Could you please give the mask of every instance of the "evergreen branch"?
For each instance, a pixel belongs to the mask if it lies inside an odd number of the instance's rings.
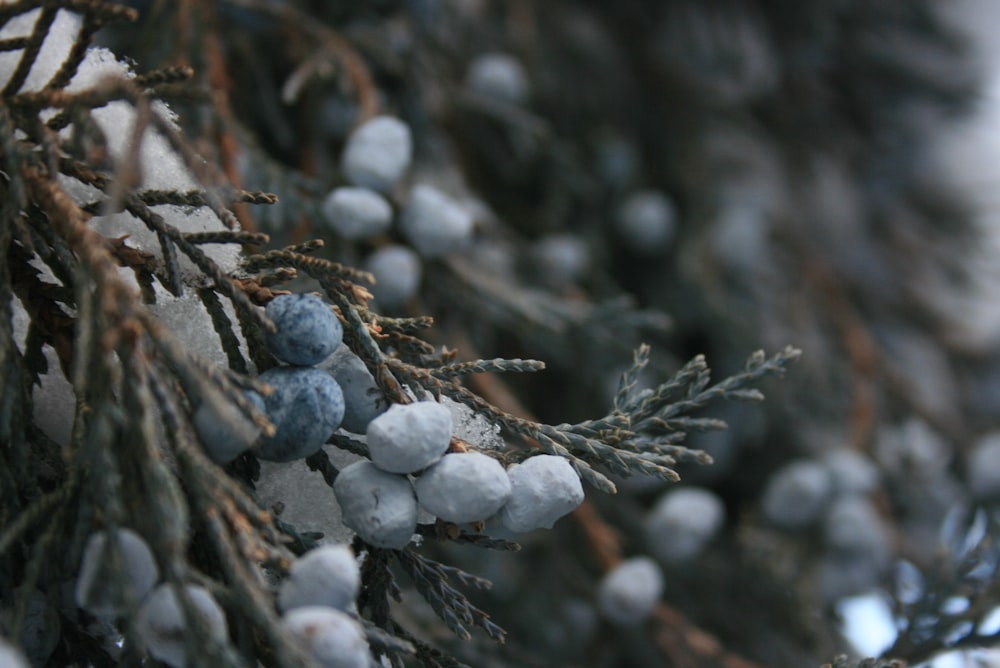
[[[409,549],[394,552],[398,562],[414,583],[420,593],[431,606],[434,611],[457,636],[464,640],[472,638],[466,626],[473,625],[480,627],[492,638],[500,642],[504,641],[505,631],[490,620],[489,615],[472,605],[465,596],[448,584],[449,577],[456,577],[462,584],[482,589],[489,588],[492,584],[487,580],[469,574],[459,569],[432,561]]]

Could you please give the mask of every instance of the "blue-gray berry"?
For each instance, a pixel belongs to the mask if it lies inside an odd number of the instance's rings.
[[[786,529],[798,529],[812,524],[826,510],[833,495],[833,478],[828,468],[817,462],[809,460],[799,460],[791,462],[772,474],[765,485],[761,506],[764,515],[773,525]]]
[[[342,345],[334,353],[321,364],[322,368],[332,375],[339,385],[343,393],[345,405],[345,411],[341,426],[345,430],[358,434],[364,433],[372,420],[386,411],[389,404],[364,362],[346,346]]]
[[[676,210],[670,198],[662,192],[654,190],[642,190],[631,194],[620,205],[615,220],[620,238],[636,254],[649,255],[661,252],[668,246],[676,231]]]
[[[648,617],[660,599],[664,586],[662,573],[656,562],[647,557],[635,557],[622,562],[606,574],[600,585],[598,596],[598,607],[608,620],[618,625],[627,626],[638,624]]]
[[[381,307],[397,309],[403,306],[417,293],[422,275],[422,264],[419,256],[412,249],[401,245],[391,244],[379,248],[368,257],[364,266],[376,279],[371,291]]]
[[[663,495],[646,517],[643,526],[646,543],[651,553],[665,563],[680,563],[690,561],[699,555],[709,541],[714,537],[721,527],[725,517],[725,508],[719,497],[709,490],[701,488],[687,487],[673,490]]]
[[[400,223],[403,234],[423,257],[432,258],[441,257],[461,248],[471,239],[474,222],[471,213],[460,203],[432,186],[421,184],[413,188],[409,201],[402,215]]]
[[[578,475],[571,465],[561,457],[550,455],[538,455],[510,467],[507,472],[511,483],[511,497],[498,515],[503,526],[513,532],[519,533],[541,528],[551,528],[554,522],[579,506],[584,498],[584,491]]]
[[[358,623],[343,612],[332,608],[316,606],[309,606],[294,609],[283,615],[282,623],[288,631],[300,641],[317,664],[326,668],[367,668],[371,665],[369,648],[364,632]]]
[[[81,565],[75,588],[75,598],[78,605],[97,616],[110,617],[126,611],[131,605],[139,602],[152,590],[159,576],[158,567],[149,546],[140,535],[128,528],[118,528],[114,533],[114,544],[109,543],[110,531],[99,531],[90,535],[84,549]],[[121,571],[111,571],[112,549],[118,549]],[[116,595],[116,588],[120,584],[122,598]],[[118,581],[112,583],[112,576]]]
[[[266,315],[275,323],[276,331],[268,334],[267,339],[270,349],[279,359],[293,365],[306,366],[317,364],[330,355],[341,344],[343,331],[340,323],[330,306],[320,298],[311,294],[287,294],[273,299],[266,308]]]
[[[322,545],[308,552],[293,563],[288,576],[282,583],[278,592],[278,607],[284,612],[297,608],[309,606],[325,606],[346,611],[352,606],[360,589],[360,570],[355,555],[347,545]]]
[[[342,237],[351,240],[359,240],[368,239],[388,231],[392,218],[392,209],[388,201],[380,194],[368,188],[360,187],[340,187],[332,191],[322,203],[321,210],[326,221]]]
[[[528,101],[530,90],[528,76],[519,60],[507,54],[501,53],[487,53],[476,57],[470,64],[466,74],[465,86],[472,92],[513,104],[523,104]]]
[[[390,190],[402,177],[412,160],[412,139],[409,127],[397,118],[386,116],[379,116],[368,121],[354,131],[347,140],[342,156],[342,164],[346,177],[353,185],[365,187],[384,192]]]
[[[449,447],[453,426],[451,413],[445,406],[432,401],[407,404],[395,404],[368,424],[366,434],[370,457],[373,463],[384,471],[403,474],[413,473],[429,466],[442,457]]]
[[[306,457],[318,451],[341,423],[345,409],[344,398],[338,383],[327,373],[317,368],[287,367],[275,367],[260,375],[259,380],[271,386],[274,390],[265,400],[266,411],[276,430],[273,436],[261,438],[259,442],[259,456],[263,459],[280,462],[289,461]]]
[[[969,489],[977,499],[993,500],[1000,496],[1000,432],[994,432],[988,434],[975,443],[966,463],[966,478]]]
[[[339,474],[334,483],[334,492],[341,509],[343,523],[358,534],[364,541],[376,547],[401,549],[407,545],[416,529],[418,507],[412,485],[406,477],[382,471],[369,461],[363,460],[345,467]]]
[[[206,451],[213,460],[223,464],[231,461],[251,447],[261,433],[261,428],[236,405],[217,392],[205,392],[193,416],[193,424]],[[266,413],[265,400],[255,391],[246,391],[243,396],[262,413]]]
[[[137,629],[151,656],[175,668],[182,668],[190,664],[186,657],[189,629],[196,624],[210,637],[220,643],[226,640],[228,633],[225,614],[208,591],[197,585],[184,585],[183,589],[196,612],[198,620],[187,620],[182,604],[171,585],[163,583],[153,591],[140,608],[136,622]]]
[[[414,484],[420,506],[443,521],[462,523],[486,520],[500,510],[511,496],[511,483],[504,468],[496,459],[477,452],[447,454],[421,474]]]

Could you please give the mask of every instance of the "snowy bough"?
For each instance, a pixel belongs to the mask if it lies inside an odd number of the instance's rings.
[[[426,540],[455,541],[488,549],[515,550],[517,532],[550,525],[583,502],[583,487],[614,493],[610,476],[650,475],[673,480],[678,461],[710,462],[706,454],[684,447],[685,433],[725,426],[696,412],[717,400],[759,400],[758,381],[781,373],[799,354],[790,348],[772,357],[753,355],[742,372],[713,385],[704,359],[697,357],[664,383],[642,389],[637,381],[650,352],[640,347],[605,416],[574,424],[546,425],[499,409],[462,384],[468,374],[540,371],[543,363],[517,359],[463,361],[421,338],[431,319],[383,317],[373,306],[371,274],[315,256],[321,241],[266,251],[267,235],[242,230],[237,205],[276,203],[276,196],[229,187],[220,170],[196,154],[158,92],[191,76],[184,67],[137,74],[108,51],[88,46],[103,23],[135,19],[131,10],[93,0],[0,3],[0,518],[0,600],[4,638],[36,663],[92,665],[137,664],[146,655],[173,666],[401,665],[409,657],[431,666],[459,664],[400,623],[393,611],[404,573],[451,631],[467,639],[473,626],[502,642],[505,633],[454,586],[487,587],[489,582],[421,554]],[[355,537],[350,551],[318,554],[317,537],[284,522],[256,499],[254,487],[260,460],[302,459],[333,488]],[[393,134],[348,145],[345,170],[350,186],[389,190],[410,162],[409,129],[389,122]],[[407,213],[409,243],[427,258],[460,253],[471,224],[444,197]],[[462,439],[441,403],[447,399],[500,426],[502,446]],[[339,471],[323,447],[332,445],[360,459]]]

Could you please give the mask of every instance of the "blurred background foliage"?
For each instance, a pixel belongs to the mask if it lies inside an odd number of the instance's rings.
[[[920,599],[943,592],[999,601],[992,572],[971,589],[958,557],[939,536],[946,519],[959,543],[977,505],[992,511],[992,488],[971,489],[969,464],[980,440],[997,428],[1000,351],[995,211],[984,206],[1000,156],[978,161],[950,138],[982,116],[990,64],[964,25],[992,20],[983,3],[748,0],[526,0],[218,1],[137,1],[138,23],[108,27],[98,40],[148,69],[187,64],[195,79],[164,92],[199,151],[240,187],[277,193],[278,205],[236,209],[245,228],[267,232],[277,244],[324,238],[323,256],[357,266],[396,232],[359,243],[339,238],[323,224],[320,201],[342,178],[338,156],[352,127],[377,114],[396,114],[414,130],[417,180],[440,185],[476,212],[476,241],[461,255],[426,263],[420,294],[399,313],[434,316],[433,340],[468,357],[520,357],[546,360],[547,372],[475,387],[496,403],[513,391],[519,409],[555,424],[603,414],[637,344],[653,344],[653,362],[644,381],[654,385],[695,354],[705,354],[719,378],[738,370],[749,351],[795,345],[805,354],[784,381],[768,383],[766,404],[727,408],[728,430],[691,438],[716,464],[682,469],[682,484],[706,485],[725,502],[725,530],[692,565],[667,566],[664,605],[645,627],[620,630],[598,619],[591,602],[604,564],[596,544],[622,556],[645,552],[642,519],[666,487],[626,481],[614,498],[588,494],[596,518],[562,522],[546,535],[529,536],[518,555],[450,547],[448,559],[495,582],[477,601],[510,635],[503,648],[480,636],[465,644],[448,638],[419,605],[405,613],[435,641],[474,666],[816,666],[846,649],[835,609],[844,596],[883,590],[903,618],[920,605],[898,598],[899,560],[923,573]],[[761,509],[769,482],[790,460],[826,461],[847,450],[874,473],[863,497],[876,514],[875,539],[889,555],[857,560],[833,547],[820,519],[791,531],[776,526]],[[661,245],[633,243],[620,225],[630,196],[654,191],[667,201],[669,240]],[[508,54],[522,68],[524,88],[510,98],[469,83],[472,63],[490,52]],[[893,654],[916,663],[955,641],[941,624],[920,636],[912,624]],[[976,563],[996,564],[987,530],[976,541]],[[977,621],[989,611],[981,605],[962,614]]]

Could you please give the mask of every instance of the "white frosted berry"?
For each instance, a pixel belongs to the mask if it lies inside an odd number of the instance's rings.
[[[635,557],[621,562],[605,576],[600,585],[598,596],[598,606],[604,616],[613,623],[624,626],[635,625],[646,619],[655,607],[662,594],[664,585],[662,573],[656,562],[647,557]]]
[[[158,567],[149,546],[140,535],[128,528],[119,528],[114,533],[114,541],[109,541],[110,531],[99,531],[90,535],[83,552],[82,562],[75,589],[75,599],[79,606],[98,616],[110,617],[126,611],[130,603],[138,603],[152,590],[159,576]],[[116,566],[112,553],[116,548],[118,552],[118,566],[123,570],[111,570]],[[120,585],[124,598],[116,597],[116,589]]]
[[[162,584],[154,590],[140,608],[136,622],[137,628],[146,648],[152,657],[175,668],[186,666],[186,647],[189,643],[187,636],[191,627],[197,625],[210,637],[220,643],[225,641],[228,634],[225,614],[208,591],[197,585],[184,585],[183,588],[197,615],[197,620],[186,619],[184,607],[170,584]]]
[[[400,223],[403,234],[423,257],[432,258],[441,257],[461,248],[471,239],[474,221],[468,209],[454,199],[431,186],[421,184],[413,188],[409,201],[401,217]]]
[[[228,463],[252,446],[261,433],[261,428],[236,405],[217,392],[205,392],[193,416],[193,424],[201,441],[210,457],[218,463]],[[257,392],[247,391],[243,395],[262,413],[266,413],[265,401]]]
[[[371,421],[366,430],[367,442],[372,462],[382,470],[394,473],[412,473],[425,468],[440,459],[449,448],[453,425],[450,411],[438,402],[427,401],[408,404],[394,404],[388,410]]]
[[[461,523],[485,520],[495,514],[510,499],[511,483],[504,468],[496,459],[478,452],[448,453],[423,473],[414,484],[420,505],[438,518],[450,522]]]
[[[638,254],[649,255],[661,252],[668,246],[676,231],[676,211],[673,203],[668,196],[658,190],[642,190],[630,194],[621,204],[615,217],[618,234],[629,249]]]
[[[28,668],[29,664],[27,660],[19,649],[0,637],[0,667],[5,668]]]
[[[342,391],[345,405],[344,417],[340,426],[347,431],[358,434],[364,433],[370,421],[387,410],[388,403],[364,362],[347,347],[342,345],[320,366],[334,377]]]
[[[361,187],[341,187],[333,190],[323,201],[321,210],[326,221],[341,237],[351,240],[359,240],[368,239],[388,231],[392,218],[392,209],[388,201],[380,194],[369,188]]]
[[[375,277],[375,283],[372,288],[372,293],[381,306],[393,309],[402,307],[417,293],[422,275],[422,264],[419,256],[410,247],[394,244],[390,244],[377,249],[366,259],[365,268]]]
[[[287,294],[275,298],[267,306],[265,315],[275,323],[276,331],[267,335],[268,345],[275,356],[287,363],[302,366],[318,364],[331,354],[342,343],[342,326],[330,306],[315,294]]]
[[[986,435],[974,445],[966,463],[966,477],[969,488],[973,495],[979,499],[991,499],[1000,496],[1000,432],[995,432]]]
[[[319,450],[341,423],[345,410],[343,394],[338,384],[328,373],[316,368],[292,367],[275,367],[260,375],[259,380],[271,386],[274,390],[265,400],[266,413],[277,430],[272,437],[261,437],[259,444],[259,457],[271,461],[284,462],[307,457]]]
[[[293,562],[288,576],[282,583],[278,592],[278,606],[284,612],[297,608],[309,606],[325,606],[345,611],[352,605],[360,589],[360,571],[355,555],[347,545],[325,545],[315,548]]]
[[[552,234],[541,238],[533,244],[532,253],[542,279],[548,285],[559,288],[575,283],[585,276],[590,264],[590,253],[586,242],[578,236],[570,234]]]
[[[865,455],[855,450],[847,448],[837,448],[824,455],[822,459],[823,464],[830,470],[834,483],[835,493],[839,495],[867,494],[872,491],[878,486],[880,474],[875,462]]]
[[[412,160],[412,139],[409,127],[397,118],[386,116],[378,116],[368,121],[356,129],[349,137],[342,155],[342,165],[346,177],[353,185],[365,187],[384,192],[390,190],[402,177]]]
[[[685,487],[669,491],[661,497],[645,518],[643,527],[646,543],[651,553],[665,563],[679,563],[689,561],[698,556],[710,540],[717,534],[725,519],[725,508],[718,496],[705,488]]]
[[[470,64],[467,70],[465,84],[469,90],[478,94],[514,104],[522,104],[528,101],[530,89],[528,77],[521,62],[512,56],[504,53],[487,53],[476,57]]]
[[[363,629],[357,622],[342,611],[326,607],[310,606],[293,609],[283,616],[283,623],[290,633],[298,639],[316,662],[325,668],[370,668],[370,653]]]
[[[334,483],[334,492],[341,509],[343,523],[358,534],[364,541],[376,547],[402,549],[410,540],[417,526],[417,502],[411,483],[406,477],[382,471],[369,461],[363,460],[345,467],[338,475]]]
[[[839,498],[831,505],[824,520],[824,536],[829,547],[834,551],[843,555],[850,554],[880,565],[886,564],[890,556],[889,532],[884,522],[870,502],[862,496],[853,495]]]
[[[572,511],[581,504],[584,498],[584,491],[578,475],[571,465],[561,457],[550,455],[538,455],[510,467],[507,472],[511,483],[511,496],[498,515],[503,526],[512,532],[525,532],[538,528],[551,528],[555,521]]]
[[[832,497],[833,489],[833,478],[828,468],[817,462],[809,460],[799,460],[787,464],[771,475],[764,488],[762,503],[763,514],[773,525],[786,529],[796,529],[805,527],[817,520],[827,507]]]

